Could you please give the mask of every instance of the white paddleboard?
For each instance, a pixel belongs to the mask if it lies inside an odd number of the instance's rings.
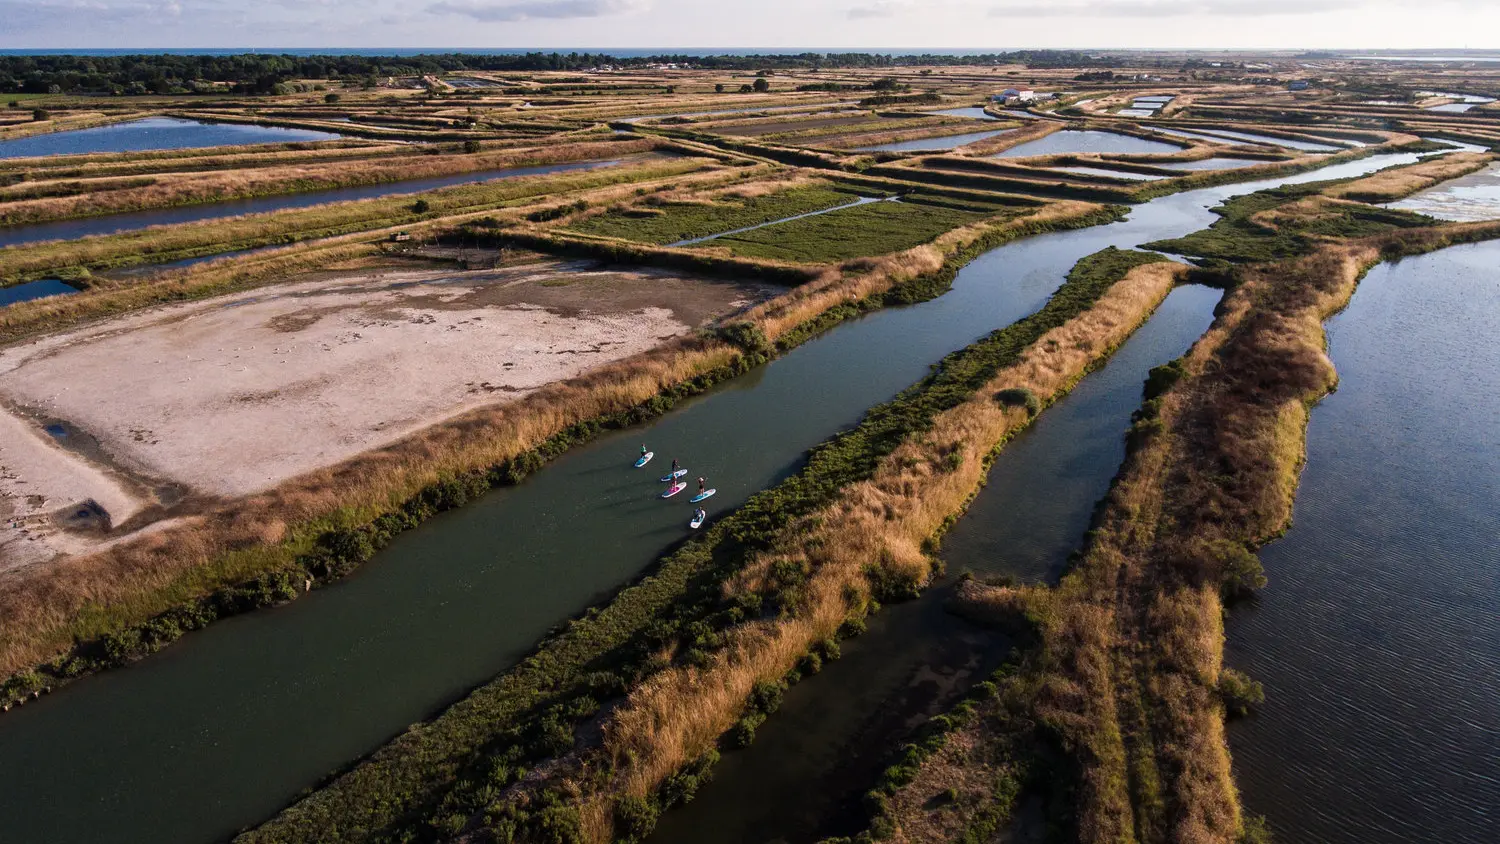
[[[694,529],[698,529],[703,523],[706,518],[706,514],[703,518],[695,517],[690,522],[690,528]]]
[[[695,503],[708,498],[716,494],[717,489],[708,489],[698,494],[691,499],[689,503]]]
[[[661,494],[661,498],[669,498],[681,492],[686,488],[687,484],[682,482],[679,482],[674,484]]]
[[[684,469],[679,469],[660,478],[659,480],[664,483],[670,482],[686,474],[688,470]]]
[[[634,464],[636,468],[640,468],[646,465],[654,456],[654,452],[648,452],[640,457]]]

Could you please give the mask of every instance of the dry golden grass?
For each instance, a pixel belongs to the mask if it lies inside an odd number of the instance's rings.
[[[84,111],[55,114],[50,120],[27,122],[0,128],[0,141],[17,139],[37,135],[70,130],[88,128],[151,116],[151,112],[119,114],[109,114]]]
[[[0,207],[0,227],[36,222],[284,193],[443,176],[493,169],[554,164],[642,153],[655,148],[654,141],[646,139],[622,142],[561,144],[500,152],[332,162],[218,172],[163,175],[152,186],[12,202]]]
[[[290,149],[262,145],[122,153],[104,153],[0,160],[0,174],[23,174],[27,180],[35,181],[132,175],[148,175],[182,171],[243,169],[304,163],[422,155],[421,149],[405,144],[386,144],[359,141],[355,142],[317,142]]]
[[[1279,230],[1284,226],[1296,230],[1310,227],[1321,221],[1332,221],[1345,217],[1353,202],[1334,199],[1327,195],[1315,194],[1250,215],[1249,221],[1260,227],[1273,231]]]
[[[398,230],[419,233],[449,228],[487,216],[503,223],[514,223],[533,211],[584,201],[594,204],[618,202],[638,189],[653,190],[671,178],[673,184],[715,184],[736,177],[700,160],[684,158],[576,173],[516,178],[490,186],[461,186],[428,195],[436,215],[423,221],[413,220],[401,197],[370,199],[146,229],[68,241],[28,244],[23,248],[0,250],[0,279],[22,279],[69,265],[102,266],[128,265],[132,261],[171,260],[213,249],[234,250],[325,232],[350,231],[354,233],[308,241],[308,249],[356,240],[371,241]],[[157,281],[153,278],[113,279],[94,277],[89,291],[62,301],[38,300],[0,308],[0,339],[7,339],[36,327],[32,313],[86,310],[99,294],[130,288],[143,288]],[[162,279],[190,278],[195,270],[163,274]],[[230,260],[253,263],[255,255]]]
[[[740,353],[732,346],[705,338],[680,338],[642,354],[597,369],[577,378],[544,387],[524,400],[467,413],[372,452],[298,477],[268,492],[225,503],[199,515],[180,518],[158,530],[97,553],[26,569],[0,582],[0,677],[48,658],[78,638],[87,639],[106,631],[90,629],[88,606],[104,606],[141,622],[187,597],[244,578],[243,565],[263,565],[266,553],[290,557],[290,549],[265,546],[295,536],[298,527],[312,522],[357,524],[394,505],[446,474],[496,465],[533,447],[575,423],[629,409],[667,388],[730,363]],[[249,559],[238,559],[233,552],[260,549]]]
[[[238,581],[270,559],[290,559],[308,523],[357,524],[371,513],[399,501],[444,473],[492,465],[527,450],[576,422],[626,409],[668,387],[729,363],[739,352],[723,343],[701,339],[673,341],[653,352],[613,364],[576,380],[548,387],[521,402],[466,415],[391,446],[296,479],[262,495],[219,504],[202,516],[179,519],[149,534],[89,556],[61,560],[0,582],[0,677],[49,658],[74,640],[91,639],[109,630],[90,607],[111,607],[109,624],[141,622],[183,600]],[[18,323],[52,325],[212,290],[234,289],[303,268],[370,255],[374,248],[359,237],[328,240],[315,250],[287,250],[198,268],[183,275],[74,303],[92,294],[37,300],[6,309],[4,326],[13,335]],[[941,266],[942,255],[984,232],[979,226],[946,234],[938,244],[913,250],[917,257],[882,261],[882,270],[844,277],[830,273],[812,295],[800,287],[747,313],[771,337],[842,302],[854,301]],[[1054,222],[1098,210],[1085,202],[1042,206],[1031,222]],[[615,197],[634,189],[633,185],[611,188]],[[999,225],[1021,229],[1027,217]]]
[[[1440,156],[1406,167],[1388,169],[1323,191],[1329,197],[1367,202],[1385,202],[1397,200],[1444,181],[1478,171],[1495,159],[1494,154],[1459,152]]]
[[[946,118],[932,121],[926,125],[884,131],[862,132],[791,141],[837,150],[872,146],[987,131],[1002,131],[1009,127],[1002,124],[979,124],[970,118]]]
[[[831,505],[804,519],[786,546],[756,558],[726,587],[731,592],[756,590],[773,564],[793,565],[807,572],[806,600],[795,616],[737,627],[728,646],[703,668],[678,668],[661,673],[633,692],[606,727],[605,742],[618,774],[608,788],[611,793],[644,796],[686,762],[705,753],[738,717],[754,683],[780,678],[814,643],[832,636],[849,613],[851,592],[867,597],[866,566],[873,563],[918,583],[927,581],[932,564],[922,551],[923,543],[966,505],[981,484],[993,453],[1030,419],[1025,410],[996,403],[992,394],[1003,388],[1024,387],[1049,400],[1067,390],[1144,321],[1186,271],[1183,265],[1160,263],[1135,268],[1085,312],[1043,336],[1015,364],[1001,371],[971,399],[939,415],[920,440],[905,442],[883,460],[871,479],[846,487]],[[587,801],[608,801],[613,794],[596,794]]]
[[[1158,417],[1163,427],[1133,451],[1105,502],[1084,557],[1055,590],[1030,589],[1030,608],[1041,624],[1046,679],[1036,709],[1081,766],[1077,807],[1079,838],[1085,842],[1150,841],[1229,842],[1240,833],[1241,816],[1224,737],[1222,705],[1215,691],[1222,665],[1223,636],[1220,585],[1229,558],[1276,535],[1288,522],[1303,454],[1308,405],[1334,386],[1336,375],[1324,351],[1323,320],[1347,302],[1362,271],[1388,250],[1423,251],[1453,242],[1500,235],[1500,223],[1398,231],[1362,242],[1326,245],[1308,258],[1251,268],[1224,302],[1214,325],[1185,358],[1187,377],[1164,397]]]
[[[976,157],[986,157],[995,155],[1023,143],[1039,139],[1055,132],[1067,128],[1067,124],[1059,121],[1038,119],[1026,122],[1018,128],[997,136],[967,145],[959,150],[952,151],[948,153]]]

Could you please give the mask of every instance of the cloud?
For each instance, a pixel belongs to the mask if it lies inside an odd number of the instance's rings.
[[[95,0],[0,0],[0,20],[5,21],[6,28],[14,32],[55,28],[60,22],[68,27],[88,29],[125,22],[163,17],[181,17],[181,6],[173,0],[162,2],[99,2]]]
[[[650,3],[643,0],[523,0],[519,2],[497,2],[493,0],[441,0],[428,6],[427,11],[431,13],[463,16],[484,22],[515,22],[531,20],[594,18],[641,12],[649,9]]]
[[[1035,3],[1027,2],[994,6],[989,9],[989,17],[1042,17],[1055,18],[1081,16],[1096,18],[1159,18],[1191,16],[1255,17],[1312,14],[1368,8],[1369,0],[1093,0],[1081,3]]]

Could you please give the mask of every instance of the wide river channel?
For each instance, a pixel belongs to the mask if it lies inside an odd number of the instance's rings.
[[[1171,195],[1136,207],[1120,223],[1023,239],[983,254],[959,273],[950,292],[928,302],[880,311],[846,323],[647,426],[611,435],[571,452],[515,488],[500,490],[400,537],[357,574],[285,606],[223,621],[132,667],[80,681],[0,719],[0,827],[17,840],[104,843],[212,842],[271,814],[308,786],[516,662],[547,630],[637,574],[683,535],[691,505],[657,500],[656,467],[674,457],[720,490],[709,513],[719,513],[797,469],[807,449],[858,421],[864,411],[917,380],[943,355],[1040,308],[1077,260],[1107,246],[1129,247],[1202,229],[1217,218],[1208,209],[1233,196],[1282,184],[1351,176],[1417,160],[1413,153],[1370,157],[1295,176]],[[659,454],[658,463],[638,472],[628,467],[643,440]]]
[[[1490,241],[1378,266],[1363,279],[1348,308],[1328,322],[1330,353],[1340,375],[1339,388],[1311,411],[1306,461],[1291,531],[1261,552],[1270,585],[1252,606],[1236,609],[1227,625],[1228,661],[1265,685],[1266,701],[1258,714],[1232,725],[1229,736],[1247,811],[1266,815],[1278,842],[1290,844],[1394,844],[1413,841],[1484,844],[1500,841],[1500,343],[1500,242]]]

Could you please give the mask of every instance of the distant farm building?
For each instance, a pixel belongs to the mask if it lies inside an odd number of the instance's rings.
[[[1036,95],[1034,91],[1009,88],[991,97],[992,101],[1002,103],[1030,103],[1036,101]]]
[[[1287,88],[1291,91],[1299,91],[1306,90],[1310,87],[1308,81],[1299,80],[1288,83]]]

